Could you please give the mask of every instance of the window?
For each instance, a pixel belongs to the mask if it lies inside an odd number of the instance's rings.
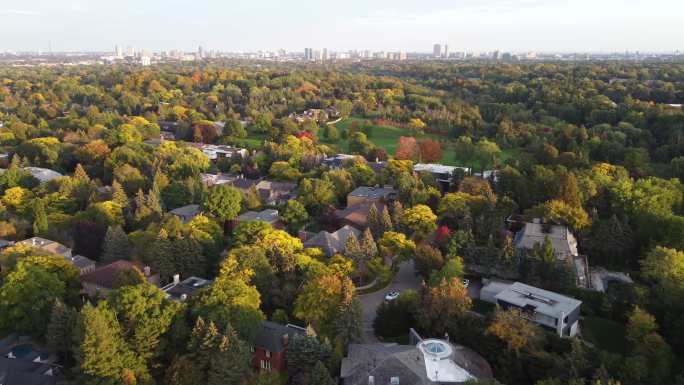
[[[390,384],[393,385],[398,385],[400,384],[399,377],[391,377]]]
[[[255,350],[254,346],[250,346],[250,352],[253,353],[255,352]]]
[[[271,363],[267,361],[262,360],[261,359],[260,364],[261,369],[269,371],[271,370]]]
[[[271,352],[268,350],[266,350],[265,353],[266,357],[270,358],[271,356]]]

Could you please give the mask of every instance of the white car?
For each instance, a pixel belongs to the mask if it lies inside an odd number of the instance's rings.
[[[469,286],[469,280],[464,278],[463,280],[462,278],[462,283],[465,288],[468,288]]]
[[[397,291],[393,291],[388,293],[385,295],[385,300],[389,302],[389,301],[393,301],[397,299],[399,297],[400,293]]]

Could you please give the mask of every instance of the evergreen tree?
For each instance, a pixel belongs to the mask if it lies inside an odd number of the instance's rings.
[[[321,361],[317,361],[316,363],[309,373],[307,385],[335,385],[336,383],[332,378],[328,370],[325,366]]]
[[[378,251],[376,243],[372,234],[368,227],[362,234],[360,245],[360,249],[364,256],[366,260],[370,260],[378,255]]]
[[[91,180],[87,173],[80,163],[76,166],[73,176],[73,178],[80,182],[85,184],[89,184]]]
[[[72,308],[68,307],[57,298],[54,303],[49,322],[47,327],[46,338],[47,345],[50,351],[57,353],[65,360],[65,355],[72,351],[72,335],[76,321],[77,314]]]
[[[361,340],[362,332],[362,311],[360,303],[354,293],[354,289],[346,285],[342,285],[342,289],[340,295],[340,303],[337,310],[337,315],[334,322],[334,329],[336,337],[340,342],[342,346],[347,346],[351,343],[357,342]]]
[[[392,205],[391,216],[391,221],[394,225],[395,227],[396,231],[400,230],[398,228],[402,222],[403,221],[404,213],[403,205],[397,200],[395,201],[394,201]]]
[[[352,260],[357,267],[357,270],[359,265],[365,257],[361,249],[361,247],[357,238],[355,235],[350,233],[345,243],[344,251],[343,252],[344,256]]]
[[[47,234],[48,229],[49,225],[48,222],[48,218],[45,209],[45,205],[42,199],[36,199],[34,206],[34,213],[33,232],[35,236],[41,235],[43,236]]]
[[[170,240],[166,230],[161,229],[156,238],[151,249],[151,254],[149,258],[153,269],[160,274],[161,279],[164,281],[177,273],[176,268],[174,252],[172,241]]]
[[[150,210],[158,216],[162,216],[162,210],[161,197],[160,192],[154,189],[150,189],[148,192],[147,201],[146,203]]]
[[[368,216],[368,227],[371,231],[374,237],[379,238],[384,231],[383,226],[382,219],[377,209],[376,205],[371,205]]]
[[[225,333],[220,337],[217,344],[212,351],[207,383],[209,385],[238,385],[243,383],[244,379],[250,370],[249,362],[250,358],[249,351],[242,340],[240,340],[235,330],[229,325]]]
[[[388,209],[386,205],[383,209],[381,220],[383,233],[389,231],[393,231],[393,223]]]
[[[127,235],[124,231],[121,226],[117,225],[118,226],[110,226],[107,230],[104,241],[104,245],[102,255],[100,259],[103,262],[110,262],[122,259],[130,260],[131,252],[131,243]]]
[[[125,191],[122,186],[118,181],[114,180],[112,184],[112,188],[113,192],[112,195],[112,201],[118,204],[123,208],[128,207],[129,202],[128,197]]]
[[[331,349],[328,344],[321,343],[315,335],[310,335],[307,330],[307,336],[296,335],[289,341],[287,359],[287,366],[291,376],[300,373],[308,373],[314,368],[317,362],[326,360],[330,355]]]
[[[77,363],[77,370],[79,379],[78,383],[88,385],[115,384],[128,384],[143,383],[150,380],[149,375],[125,342],[121,328],[113,311],[106,306],[106,301],[95,307],[88,304],[82,309],[75,335],[75,356]]]

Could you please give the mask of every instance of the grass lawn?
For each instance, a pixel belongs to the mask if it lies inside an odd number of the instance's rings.
[[[614,353],[623,353],[627,350],[625,336],[626,331],[624,325],[608,319],[597,317],[585,317],[582,323],[582,334],[585,339],[599,348]]]
[[[388,154],[393,156],[398,146],[399,136],[415,136],[411,130],[407,129],[390,126],[384,126],[371,124],[370,134],[368,139],[377,146],[385,150]],[[343,120],[335,124],[340,132],[347,130],[354,120],[361,122],[363,119],[351,117]],[[448,151],[447,146],[443,146],[444,155],[442,159],[443,163],[451,165],[457,165],[453,151]],[[337,146],[343,152],[348,152],[348,141],[341,139],[336,142],[331,142],[322,140],[322,143]],[[448,139],[440,136],[429,134],[424,134],[415,137],[419,140],[424,139],[435,139],[440,141],[444,145]]]

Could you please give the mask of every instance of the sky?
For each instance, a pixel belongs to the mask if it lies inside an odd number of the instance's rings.
[[[528,51],[561,52],[611,52],[634,51],[663,52],[684,51],[684,0],[347,0],[334,2],[322,0],[23,0],[0,0],[0,51],[47,51],[51,45],[53,51],[113,51],[115,45],[156,50],[181,49],[195,52],[200,44],[206,50],[213,49],[232,52],[285,49],[302,52],[304,47],[325,48],[335,51],[359,49],[418,52],[430,52],[434,43],[448,44],[450,51],[481,52],[495,50],[519,52]]]

